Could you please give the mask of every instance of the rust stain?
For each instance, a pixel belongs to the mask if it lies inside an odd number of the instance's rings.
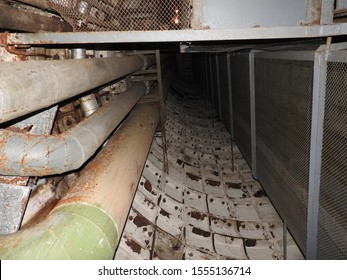
[[[196,211],[192,211],[191,213],[191,217],[197,220],[204,220],[206,218],[206,214],[204,214],[200,212]]]
[[[12,131],[18,133],[26,133],[30,132],[30,131],[33,127],[33,125],[29,125],[23,128],[20,128],[15,126],[11,126],[5,129],[8,129],[6,130]]]
[[[140,215],[138,215],[134,218],[133,223],[138,227],[144,227],[150,225],[150,223],[147,219]]]
[[[152,185],[151,184],[147,179],[144,185],[145,189],[150,193],[152,192]]]
[[[16,46],[12,46],[8,44],[8,37],[9,33],[8,32],[4,32],[2,36],[1,41],[3,46],[7,52],[12,54],[17,55],[23,60],[27,60],[26,58],[29,56],[39,56],[47,58],[51,58],[51,56],[46,54],[36,53],[28,53],[25,51],[21,51],[16,48]],[[27,46],[27,48],[30,48],[30,46]]]
[[[0,176],[0,183],[5,184],[21,186],[25,186],[27,185],[28,177],[18,177],[4,176]]]
[[[257,240],[253,239],[246,239],[245,242],[246,247],[255,247],[257,242]]]
[[[127,246],[131,248],[134,253],[140,254],[142,249],[142,247],[133,240],[127,239],[126,242],[125,242]]]
[[[168,218],[170,218],[170,214],[164,210],[162,209],[161,208],[160,214]]]
[[[313,21],[309,22],[308,21],[308,25],[319,25],[321,20],[322,2],[321,0],[316,0],[312,1],[312,7],[308,7],[311,8],[309,12],[310,12],[311,20]]]
[[[188,177],[189,178],[194,181],[198,181],[197,182],[202,179],[202,178],[193,174],[187,172],[186,174]]]
[[[192,232],[196,234],[204,237],[207,238],[211,236],[211,232],[208,232],[195,227],[194,226]]]
[[[254,193],[254,196],[257,197],[265,197],[266,196],[265,192],[261,189],[258,190],[258,191]]]
[[[242,183],[235,183],[227,182],[226,185],[227,188],[237,189],[241,189]]]
[[[71,196],[73,197],[62,198],[57,205],[53,210],[54,210],[60,207],[61,206],[68,204],[78,203],[83,202],[91,202],[91,197],[89,196]]]
[[[207,179],[205,180],[206,184],[207,184],[211,186],[219,187],[221,184],[220,182],[209,179]]]

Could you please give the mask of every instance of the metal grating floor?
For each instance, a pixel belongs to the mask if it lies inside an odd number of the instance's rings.
[[[138,188],[116,255],[114,259],[165,259],[169,260],[182,259],[283,259],[283,223],[259,183],[252,177],[250,168],[237,147],[230,140],[230,134],[217,118],[202,96],[188,94],[179,90],[179,88],[186,88],[182,85],[170,93],[168,100],[168,116],[166,124],[167,152],[169,167],[169,174],[164,173],[162,137],[155,137]],[[288,232],[287,237],[287,259],[304,259],[293,239]],[[232,166],[232,156],[234,160],[234,172]]]

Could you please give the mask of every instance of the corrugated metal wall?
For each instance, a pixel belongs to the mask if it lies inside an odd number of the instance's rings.
[[[347,52],[337,49],[345,49],[347,45],[339,44],[332,49],[306,50],[297,47],[292,50],[239,52],[202,55],[200,61],[203,75],[201,83],[210,98],[217,113],[233,134],[233,138],[248,162],[254,169],[253,174],[258,178],[304,254],[311,259],[347,259],[347,253],[347,131]]]

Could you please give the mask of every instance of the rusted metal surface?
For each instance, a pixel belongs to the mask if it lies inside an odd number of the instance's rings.
[[[158,121],[159,115],[158,106],[151,104],[138,104],[131,112],[123,124],[110,139],[100,153],[83,170],[74,185],[62,199],[57,206],[58,208],[67,204],[81,202],[101,206],[105,211],[109,213],[116,222],[120,233],[123,227],[143,168]]]
[[[42,180],[44,182],[38,182],[35,186],[32,191],[22,220],[21,229],[27,228],[37,222],[45,219],[49,213],[55,206],[59,201],[59,200],[67,191],[72,185],[74,181],[78,178],[77,174],[73,173],[62,177],[58,177],[50,178]]]
[[[50,109],[26,119],[11,126],[6,129],[17,133],[21,133],[35,135],[40,135],[42,134],[47,135],[51,132],[58,107],[56,106]],[[20,186],[26,186],[28,182],[28,177],[4,176],[0,176],[0,184],[8,184]]]
[[[5,122],[47,107],[120,78],[130,74],[142,68],[144,64],[143,58],[136,56],[131,56],[127,57],[121,57],[69,60],[25,61],[20,63],[4,62],[0,70],[1,79],[7,82],[0,84],[0,96],[3,101],[0,105],[0,121]],[[29,96],[27,92],[31,93]]]
[[[34,135],[15,132],[4,129],[0,130],[0,152],[1,156],[0,169],[0,174],[7,175],[30,176],[45,176],[64,173],[78,168],[88,160],[119,124],[133,107],[146,92],[146,87],[144,83],[136,83],[125,92],[115,98],[96,112],[93,115],[64,133],[56,135]]]
[[[35,56],[49,58],[50,58],[50,56],[44,53],[34,52],[30,52],[26,50],[26,48],[30,49],[30,46],[26,47],[22,47],[21,49],[17,49],[17,47],[16,46],[8,45],[7,40],[8,32],[6,32],[2,34],[1,41],[2,45],[7,52],[11,54],[15,55],[21,58],[21,60],[27,60],[25,59],[26,57]]]
[[[18,231],[20,226],[23,214],[25,210],[28,199],[30,192],[30,187],[1,184],[0,187],[0,234],[9,234]]]
[[[19,31],[34,32],[65,32],[72,31],[72,27],[68,23],[64,21],[59,17],[52,14],[48,14],[46,15],[42,12],[40,13],[25,9],[18,5],[9,4],[5,2],[6,3],[0,3],[0,14],[2,15],[0,18],[0,29],[5,30]]]
[[[48,2],[50,1],[44,0],[18,0],[18,1],[16,0],[16,2],[19,2],[27,4],[33,6],[43,9],[48,9],[49,7]]]
[[[0,216],[0,233],[11,233],[19,230],[24,212],[28,201],[31,188],[27,186],[29,178],[27,177],[5,176],[0,176],[0,191],[2,194],[0,198],[0,209],[2,209]],[[50,134],[57,109],[57,106],[33,116],[9,127],[9,130],[27,134]],[[2,207],[4,204],[12,206],[10,208]]]
[[[319,25],[321,20],[322,4],[322,0],[308,0],[307,3],[307,25]]]

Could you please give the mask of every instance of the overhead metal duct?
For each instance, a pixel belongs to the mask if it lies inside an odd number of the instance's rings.
[[[9,130],[0,130],[0,152],[2,160],[0,164],[0,175],[6,175],[29,176],[43,176],[59,174],[79,168],[84,162],[90,158],[146,92],[147,88],[143,81],[135,84],[124,93],[118,96],[85,120],[69,130],[59,135],[32,135],[16,132]]]
[[[139,104],[134,109],[123,124],[93,161],[84,168],[74,185],[43,222],[14,234],[0,237],[0,259],[112,259],[130,207],[153,137],[159,117],[159,110],[157,106],[152,104]]]
[[[71,60],[47,61],[35,61],[3,62],[0,71],[1,80],[0,83],[0,123],[5,122],[52,105],[87,91],[103,85],[139,70],[148,64],[146,56],[126,56],[119,57]]]

